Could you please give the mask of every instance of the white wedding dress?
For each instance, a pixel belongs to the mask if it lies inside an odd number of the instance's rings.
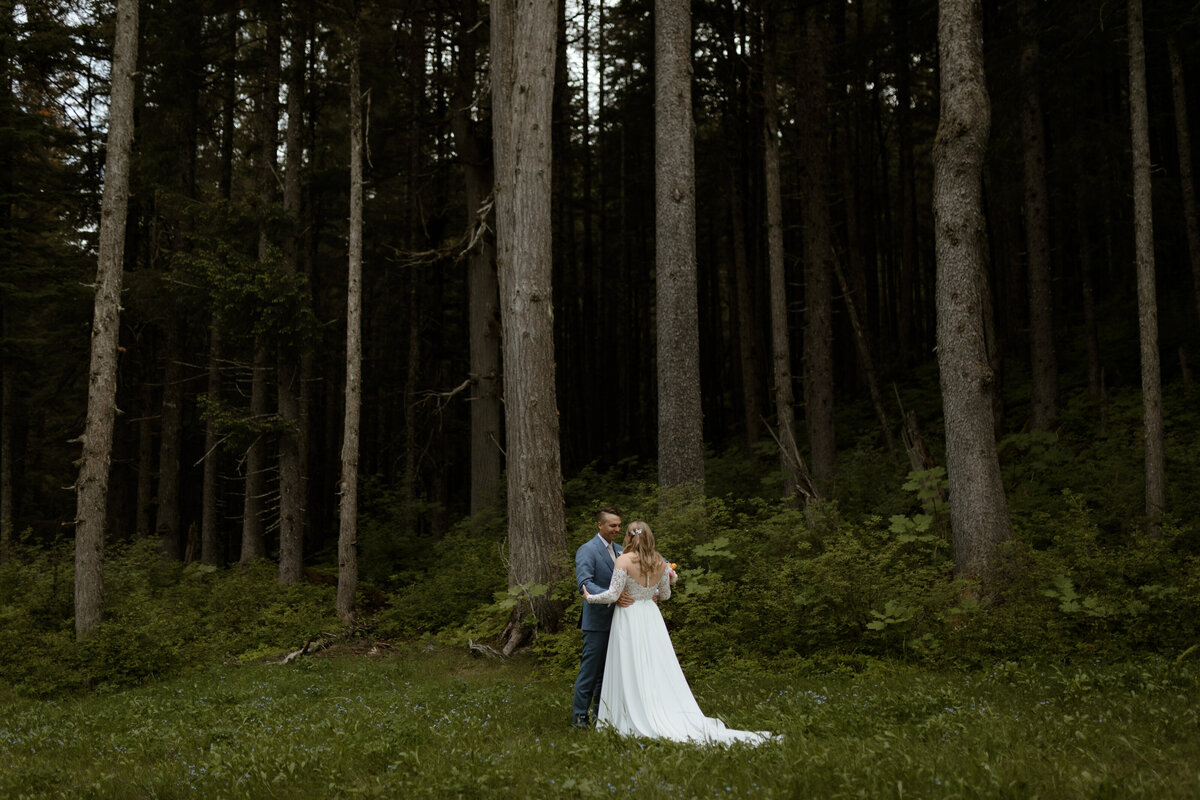
[[[662,616],[654,597],[664,600],[670,597],[671,589],[666,568],[656,586],[644,586],[629,577],[624,569],[616,568],[608,591],[586,598],[589,603],[612,603],[626,590],[634,598],[634,604],[614,610],[602,686],[597,723],[599,728],[613,728],[618,734],[711,744],[747,743],[759,744],[775,738],[768,732],[728,729],[721,720],[703,715],[682,672]]]

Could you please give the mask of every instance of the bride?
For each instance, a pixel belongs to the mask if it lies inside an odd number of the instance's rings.
[[[598,727],[612,727],[618,734],[704,743],[763,743],[774,738],[767,732],[728,729],[721,720],[703,715],[682,672],[662,616],[654,599],[667,600],[670,596],[673,573],[656,549],[653,533],[645,522],[637,521],[628,525],[625,549],[616,561],[609,590],[592,596],[584,590],[586,602],[612,604],[625,590],[635,599],[631,605],[614,609],[598,715]]]

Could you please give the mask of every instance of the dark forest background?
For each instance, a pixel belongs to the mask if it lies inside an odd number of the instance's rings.
[[[493,235],[476,224],[489,196],[488,6],[476,0],[339,3],[143,0],[132,187],[127,228],[117,417],[107,539],[112,545],[156,538],[168,558],[223,567],[242,558],[245,531],[260,525],[269,558],[278,546],[280,440],[295,435],[302,453],[304,562],[312,568],[334,564],[344,385],[348,176],[347,30],[353,12],[362,18],[361,64],[367,123],[362,452],[363,576],[396,589],[416,553],[445,538],[460,521],[502,505],[500,462],[472,456],[471,396],[483,381],[498,404],[498,375],[471,374],[468,262]],[[931,154],[938,121],[937,4],[928,0],[796,3],[702,0],[692,3],[701,386],[709,495],[778,500],[781,485],[774,429],[764,175],[764,54],[774,53],[791,351],[798,419],[805,419],[806,234],[817,191],[843,288],[834,283],[832,352],[837,461],[824,493],[859,514],[882,514],[909,471],[941,463],[941,421],[936,368]],[[1062,490],[1059,470],[1076,469],[1078,492],[1115,538],[1136,529],[1141,517],[1138,325],[1131,194],[1128,45],[1124,5],[1096,1],[1023,3],[1007,0],[982,6],[992,130],[984,177],[997,392],[995,419],[1014,514],[1024,493]],[[112,9],[107,3],[0,2],[0,383],[0,488],[6,548],[70,540],[78,437],[86,414],[88,343],[105,133]],[[554,106],[554,331],[562,468],[572,509],[620,501],[630,486],[652,481],[656,457],[653,5],[645,0],[562,2]],[[1178,133],[1199,116],[1200,13],[1192,2],[1154,2],[1145,11],[1161,363],[1167,395],[1167,517],[1185,533],[1197,525],[1195,391],[1200,253],[1189,253]],[[1032,319],[1024,168],[1031,137],[1021,128],[1031,84],[1040,102],[1051,319]],[[1035,422],[1031,342],[1040,334],[1053,341],[1051,412]],[[929,451],[919,464],[898,444],[904,404]],[[869,400],[870,382],[881,388],[887,434]],[[280,415],[279,385],[297,400],[295,416]],[[298,176],[298,204],[286,204],[286,171]],[[1032,68],[1021,66],[1031,35],[1040,50]],[[869,364],[852,327],[851,306],[860,319]],[[1182,96],[1173,91],[1171,49],[1176,49]],[[478,335],[498,340],[498,310]]]

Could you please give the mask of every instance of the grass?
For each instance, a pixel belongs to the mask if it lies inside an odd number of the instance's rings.
[[[0,691],[0,798],[31,798],[566,797],[731,798],[975,797],[1050,798],[1200,797],[1200,666],[1158,658],[1113,665],[1036,666],[1008,663],[986,672],[937,673],[906,665],[869,661],[864,668],[772,673],[733,665],[692,680],[701,707],[733,726],[782,732],[783,743],[759,747],[710,748],[637,740],[568,728],[571,677],[549,676],[533,661],[481,662],[448,650],[415,647],[387,655],[317,658],[289,665],[231,666],[138,688],[52,700],[29,700]]]

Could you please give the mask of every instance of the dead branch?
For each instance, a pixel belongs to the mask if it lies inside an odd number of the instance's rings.
[[[473,226],[467,243],[458,255],[456,260],[461,260],[474,249],[484,234],[492,230],[487,223],[487,217],[491,212],[494,205],[494,195],[489,195],[481,204],[477,212],[477,224]]]
[[[312,655],[340,643],[369,632],[369,627],[365,625],[357,625],[337,633],[325,633],[314,639],[314,635],[309,635],[301,648],[288,653],[275,663],[280,665],[287,664],[303,656]]]
[[[472,375],[467,378],[459,385],[450,391],[444,392],[440,392],[431,390],[423,393],[420,399],[415,405],[430,401],[436,401],[438,412],[444,409],[455,396],[467,390],[470,386],[476,382],[476,377]]]
[[[230,438],[231,434],[224,435],[214,443],[213,447],[204,453],[193,465],[193,467],[198,466],[207,459],[223,444]]]
[[[903,422],[901,433],[903,443],[908,456],[912,471],[925,471],[937,465],[918,428],[915,412],[905,411],[897,389],[894,383],[893,388]]]
[[[472,639],[468,639],[468,646],[470,655],[498,659],[505,659],[506,656],[492,647],[482,643],[477,642]]]
[[[842,297],[855,335],[855,341],[867,380],[873,406],[880,423],[889,453],[896,466],[900,466],[896,445],[881,397],[868,341],[859,317],[855,303],[841,265],[839,254],[832,247],[832,264],[842,293]]]
[[[310,652],[309,648],[312,644],[313,637],[310,634],[302,647],[285,655],[278,663],[281,664],[286,664]]]
[[[765,417],[759,416],[762,422],[792,467],[796,469],[801,479],[797,485],[797,490],[804,498],[805,506],[814,501],[820,501],[821,497],[814,480],[804,460],[794,442],[790,442],[790,447],[786,447]]]

